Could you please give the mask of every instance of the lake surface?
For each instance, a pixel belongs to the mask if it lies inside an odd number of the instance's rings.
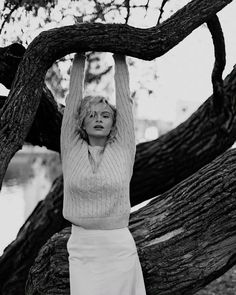
[[[26,146],[21,150],[11,160],[4,178],[2,189],[0,193],[0,255],[2,254],[5,247],[16,238],[16,236],[20,228],[24,223],[27,218],[32,212],[39,201],[44,199],[50,188],[53,181],[61,172],[60,160],[58,154],[49,151],[43,148]]]

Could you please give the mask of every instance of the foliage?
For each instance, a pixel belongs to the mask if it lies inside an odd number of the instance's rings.
[[[4,4],[4,9],[8,9],[7,8],[11,10],[16,8],[23,7],[27,11],[34,11],[37,16],[37,12],[40,7],[47,8],[47,9],[54,8],[57,2],[57,0],[6,0]]]
[[[148,1],[139,1],[135,4],[130,4],[129,10],[127,10],[128,1],[117,0],[103,1],[85,0],[75,1],[32,0],[25,1],[7,0],[1,13],[4,20],[8,17],[7,23],[2,22],[2,45],[7,45],[10,43],[17,42],[27,47],[38,34],[45,30],[60,26],[73,24],[77,22],[85,21],[94,22],[128,22],[127,15],[127,11],[129,11],[129,23],[135,25],[135,19],[136,14],[142,16],[143,21],[136,24],[141,27],[146,27],[150,25],[155,25],[155,19],[152,18],[153,8],[158,16],[158,6]],[[134,98],[140,95],[148,95],[156,93],[154,84],[149,81],[156,81],[158,77],[155,61],[144,64],[144,67],[141,61],[129,58],[129,64],[131,69],[131,88]],[[56,99],[65,98],[68,88],[69,72],[72,56],[70,55],[56,62],[48,71],[45,81],[53,93]],[[94,89],[102,77],[102,73],[107,71],[101,66],[104,62],[104,58],[97,54],[97,61],[93,58],[88,61],[93,65],[89,66],[90,71],[87,76],[91,76],[95,79],[89,82],[95,82],[88,89]],[[136,75],[142,65],[146,71],[145,78],[140,79],[140,75]],[[105,91],[112,92],[109,85],[105,84],[99,88],[101,92]],[[14,7],[15,11],[11,12]],[[96,74],[99,78],[95,78]],[[132,75],[132,72],[136,74]]]

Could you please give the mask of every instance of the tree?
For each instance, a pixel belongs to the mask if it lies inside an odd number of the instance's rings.
[[[62,111],[57,107],[52,95],[45,85],[44,81],[47,70],[57,59],[76,51],[106,51],[124,54],[148,60],[161,56],[180,42],[202,23],[206,22],[213,38],[215,51],[215,63],[212,75],[213,94],[187,121],[156,140],[138,145],[131,187],[131,204],[134,205],[156,196],[150,203],[131,215],[130,229],[136,241],[144,274],[148,294],[194,294],[201,288],[219,276],[235,264],[235,181],[235,150],[226,151],[234,143],[236,135],[235,115],[236,75],[235,68],[223,82],[222,77],[225,61],[225,56],[223,35],[216,13],[232,1],[216,1],[194,0],[157,26],[146,29],[135,28],[125,24],[84,23],[52,29],[43,32],[32,41],[26,50],[20,45],[13,44],[0,49],[0,81],[11,88],[8,98],[1,98],[0,144],[1,182],[11,158],[25,141],[45,146],[59,152],[59,140]],[[68,224],[61,216],[62,198],[62,177],[55,181],[49,194],[44,201],[40,203],[21,229],[16,240],[7,248],[0,260],[0,289],[3,294],[23,294],[27,276],[26,294],[68,294],[68,273],[65,243],[69,234]],[[45,118],[51,121],[50,125],[44,126]]]

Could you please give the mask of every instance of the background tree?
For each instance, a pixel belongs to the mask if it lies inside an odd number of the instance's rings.
[[[234,143],[236,134],[235,123],[235,68],[223,82],[222,73],[225,63],[225,55],[223,35],[216,13],[232,1],[206,1],[194,0],[161,23],[159,18],[157,26],[145,29],[134,28],[127,24],[132,11],[139,8],[128,1],[118,5],[114,0],[107,5],[98,1],[91,2],[94,9],[91,13],[85,12],[88,22],[45,31],[31,41],[26,50],[22,45],[13,44],[0,49],[0,80],[6,87],[11,88],[8,98],[1,98],[0,144],[1,182],[11,158],[25,141],[44,146],[59,152],[59,140],[62,111],[55,102],[51,93],[45,84],[45,76],[47,71],[55,61],[75,51],[107,51],[120,53],[146,60],[150,60],[163,55],[186,37],[195,29],[206,22],[213,38],[215,51],[215,64],[212,74],[213,94],[188,120],[168,133],[153,141],[138,144],[133,177],[131,184],[131,205],[156,197],[147,205],[131,215],[130,229],[136,241],[143,269],[148,294],[193,294],[226,271],[235,264],[235,158],[236,154],[235,150],[226,151]],[[65,244],[69,234],[68,223],[61,217],[62,197],[62,180],[60,176],[54,183],[45,201],[40,203],[21,229],[16,239],[5,251],[0,260],[0,289],[3,294],[23,294],[27,278],[26,294],[68,294],[68,269]],[[12,18],[11,11],[24,8],[38,16],[41,6],[45,6],[48,13],[52,13],[53,1],[8,1],[5,9]],[[125,20],[122,24],[106,24],[106,15],[119,9]],[[167,1],[162,1],[161,13]],[[148,11],[149,1],[143,6]]]

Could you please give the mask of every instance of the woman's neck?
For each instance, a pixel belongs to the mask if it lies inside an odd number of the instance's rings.
[[[98,146],[105,147],[107,140],[107,138],[99,138],[89,137],[89,145],[92,146]]]

